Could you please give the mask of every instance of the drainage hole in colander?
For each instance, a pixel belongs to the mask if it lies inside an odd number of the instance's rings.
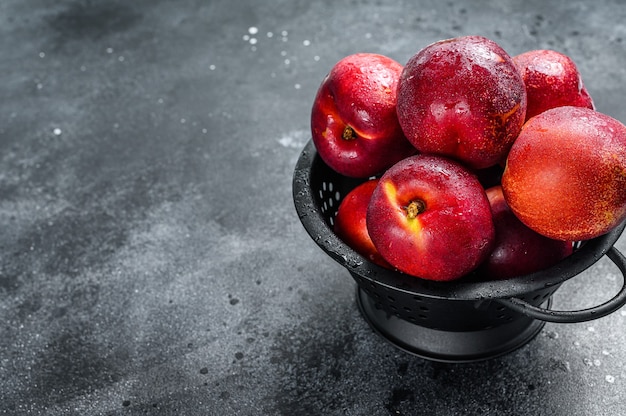
[[[364,288],[365,291],[368,295],[369,296],[373,298],[378,302],[379,302],[381,298],[380,294],[375,291],[375,287],[374,289],[367,288]]]

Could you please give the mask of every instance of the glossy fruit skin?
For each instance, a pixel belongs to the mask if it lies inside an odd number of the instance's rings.
[[[440,156],[419,154],[405,159],[390,168],[381,178],[372,196],[367,213],[367,226],[371,239],[380,253],[392,266],[405,273],[428,280],[447,281],[459,279],[477,267],[490,253],[494,239],[494,228],[490,207],[484,190],[474,175],[459,163]],[[421,201],[423,210],[412,218],[407,215],[412,202]]]
[[[335,171],[345,176],[359,178],[367,178],[380,173],[403,158],[415,153],[415,149],[405,138],[396,116],[397,90],[398,81],[403,68],[401,64],[390,58],[379,54],[360,53],[347,56],[336,63],[322,82],[314,100],[311,115],[312,139],[322,160]]]
[[[594,103],[586,88],[576,65],[570,57],[557,51],[543,49],[527,51],[512,58],[522,76],[527,91],[527,105],[526,120],[549,109],[562,106],[574,106],[595,109]]]
[[[573,249],[572,243],[548,238],[535,232],[526,226],[513,214],[504,197],[501,186],[495,186],[486,190],[492,211],[495,230],[495,241],[493,250],[485,262],[480,265],[477,272],[480,277],[490,280],[504,279],[524,275],[543,270],[555,264],[572,253]]]
[[[626,218],[626,127],[616,119],[588,108],[566,106],[548,110],[530,119],[525,125],[509,154],[502,179],[502,188],[507,202],[517,217],[531,229],[550,238],[568,241],[576,241],[594,238],[609,232]]]
[[[366,220],[367,209],[373,192],[378,183],[378,179],[373,179],[365,182],[352,189],[345,197],[339,205],[334,222],[334,230],[337,236],[341,238],[344,242],[358,253],[372,262],[384,267],[392,268],[382,257],[375,247],[367,231]]]
[[[398,88],[398,118],[406,137],[420,152],[444,155],[455,159],[474,169],[487,168],[503,161],[510,147],[517,136],[525,119],[526,109],[526,90],[520,74],[509,55],[496,42],[480,36],[466,36],[436,42],[422,49],[410,59],[404,67]]]

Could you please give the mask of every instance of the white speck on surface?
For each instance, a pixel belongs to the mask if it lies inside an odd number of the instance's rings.
[[[165,101],[161,98],[160,98],[156,101],[160,104],[161,104]]]
[[[37,89],[41,89],[43,88],[43,84],[39,83],[37,83]]]
[[[604,350],[603,349],[602,354],[606,356],[610,355],[610,352],[606,350]]]
[[[605,380],[609,383],[614,383],[615,381],[615,377],[611,375],[606,375]]]
[[[281,35],[284,37],[288,36],[288,31],[284,30],[281,32]]]
[[[285,65],[289,65],[290,64],[290,60],[289,59],[285,59],[284,62]]]
[[[182,124],[186,123],[186,119],[185,118],[181,118],[180,121],[181,125]]]
[[[626,316],[626,310],[623,310],[620,312],[621,316]]]
[[[304,40],[303,43],[304,46],[308,46],[312,43],[308,40]]]
[[[45,56],[45,52],[39,52],[39,56],[40,58],[44,58]]]
[[[203,128],[202,131],[203,134],[205,134],[209,131],[205,128]]]
[[[209,66],[210,71],[211,70],[212,71],[216,69],[216,66],[212,64]]]
[[[80,71],[84,72],[87,69],[86,66],[82,65],[80,68]]]
[[[258,28],[254,26],[252,26],[248,28],[248,33],[251,33],[249,34],[254,35],[258,33]]]
[[[281,50],[281,56],[287,56],[287,51],[283,50],[282,52]]]
[[[62,130],[59,128],[54,128],[53,130],[53,134],[57,136],[61,135],[62,134]]]
[[[125,60],[124,56],[119,56],[118,59],[121,63],[122,62]]]
[[[113,53],[114,49],[113,51],[113,48],[110,47],[106,49],[106,52],[110,54]]]
[[[294,85],[295,90],[296,89],[300,89],[301,88],[301,84],[297,83]]]
[[[272,34],[274,33],[270,31],[269,33],[268,31],[266,36],[269,38],[272,38],[274,34]]]
[[[594,366],[599,367],[601,365],[601,361],[598,359],[597,359],[593,360],[593,362]]]
[[[590,332],[595,332],[595,328],[590,326],[591,327],[587,327],[587,330]]]
[[[316,57],[315,55],[313,59],[316,61],[319,61],[320,60],[320,56],[316,55]]]
[[[559,338],[559,334],[557,332],[553,331],[546,331],[545,334],[548,337],[553,339],[557,339]]]
[[[255,45],[257,42],[257,38],[252,37],[249,41],[251,45]]]
[[[365,34],[365,38],[367,39],[371,39],[372,38],[372,34],[368,32],[368,33]]]
[[[309,137],[309,132],[305,130],[296,130],[287,133],[277,140],[279,144],[286,148],[296,148],[298,149],[303,147]]]
[[[250,40],[250,36],[246,34],[247,35],[243,35],[243,37],[242,37],[245,42],[246,40],[246,42]]]

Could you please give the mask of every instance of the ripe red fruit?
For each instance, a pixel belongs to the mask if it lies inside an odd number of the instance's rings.
[[[424,48],[412,57],[404,67],[398,88],[398,119],[407,138],[420,152],[437,154],[452,157],[475,169],[487,168],[504,160],[509,149],[518,134],[525,119],[526,107],[526,90],[520,74],[509,55],[496,43],[482,36],[466,36],[437,42]]]
[[[567,106],[548,110],[528,120],[510,151],[502,179],[503,191],[507,202],[517,217],[528,227],[545,236],[566,241],[586,240],[609,232],[626,218],[626,127],[616,119],[591,109]]]
[[[311,115],[312,139],[320,156],[325,163],[338,173],[351,177],[366,178],[378,174],[405,157],[415,153],[415,149],[405,138],[396,116],[397,90],[398,81],[403,68],[402,65],[390,58],[377,54],[361,53],[348,56],[336,63],[321,84],[315,97]]]
[[[572,253],[573,249],[572,243],[548,238],[535,232],[523,224],[513,213],[504,198],[501,186],[495,186],[485,190],[491,206],[495,228],[495,242],[494,247],[489,257],[478,269],[478,274],[487,279],[502,279],[529,274],[538,271],[548,268]]]
[[[345,243],[357,252],[369,260],[379,265],[386,267],[391,267],[381,256],[376,249],[369,236],[366,224],[366,215],[371,196],[378,182],[378,179],[373,179],[360,184],[349,192],[342,201],[338,208],[334,223],[334,231]]]
[[[523,78],[527,94],[527,105],[526,120],[549,109],[562,106],[574,106],[594,109],[594,103],[583,83],[581,76],[574,62],[569,56],[553,50],[533,50],[517,55],[512,58]]]
[[[391,265],[408,274],[430,280],[447,281],[460,278],[478,266],[490,253],[494,239],[494,229],[490,206],[483,188],[476,177],[460,164],[446,158],[432,155],[417,155],[402,160],[388,170],[381,178],[372,196],[367,213],[367,227],[371,238],[378,251]]]

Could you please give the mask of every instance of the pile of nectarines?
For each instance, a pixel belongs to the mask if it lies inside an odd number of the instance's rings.
[[[573,242],[595,238],[610,231],[626,219],[626,127],[617,120],[596,110],[574,62],[567,55],[551,50],[533,50],[512,57],[494,41],[480,36],[466,36],[436,42],[421,49],[403,66],[389,57],[370,53],[351,54],[335,64],[320,85],[313,104],[311,119],[312,139],[321,159],[339,174],[364,180],[341,201],[334,223],[334,232],[356,251],[377,264],[425,279],[444,281],[458,279],[474,271],[491,280],[527,274],[551,266],[573,252]]]

